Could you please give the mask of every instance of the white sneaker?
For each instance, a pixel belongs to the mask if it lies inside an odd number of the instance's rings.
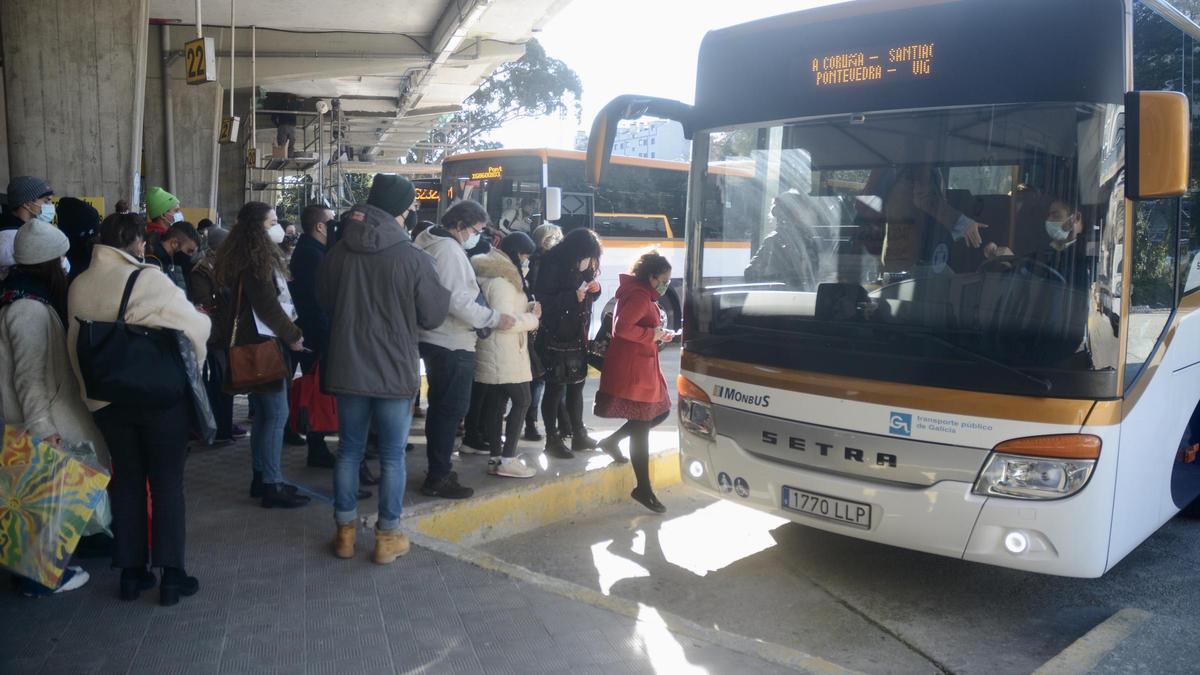
[[[536,475],[536,470],[525,465],[519,459],[515,458],[502,458],[497,462],[489,462],[488,472],[492,475],[504,477],[519,478],[530,478]]]
[[[73,566],[67,568],[74,573],[53,592],[56,594],[77,590],[87,584],[90,578],[89,573],[81,567]]]

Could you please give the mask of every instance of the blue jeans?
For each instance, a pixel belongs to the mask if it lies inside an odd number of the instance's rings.
[[[428,462],[427,485],[437,482],[449,475],[452,470],[452,456],[455,446],[457,428],[469,410],[475,363],[475,352],[461,350],[450,350],[428,343],[419,343],[420,354],[425,363],[428,386],[428,411],[425,426]]]
[[[398,529],[406,486],[406,465],[405,452],[412,420],[413,398],[385,399],[351,395],[338,395],[339,445],[334,473],[334,497],[335,520],[340,526],[357,521],[357,495],[359,487],[359,469],[363,458],[369,429],[377,432],[381,470],[379,506],[377,530],[385,531]]]
[[[526,425],[530,427],[535,427],[537,422],[539,408],[541,403],[545,387],[545,382],[544,378],[537,378],[530,383],[531,401],[525,417]]]
[[[250,393],[249,398],[251,403],[255,408],[255,415],[252,421],[250,442],[252,453],[254,470],[262,473],[264,485],[283,483],[281,459],[284,429],[287,423],[289,412],[287,386],[281,386],[278,392],[264,393]]]

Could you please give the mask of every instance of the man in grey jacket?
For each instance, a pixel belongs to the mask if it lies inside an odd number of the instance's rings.
[[[415,207],[415,189],[404,177],[380,174],[375,177],[367,203],[353,208],[343,216],[339,241],[328,254],[319,272],[317,302],[331,317],[329,343],[322,370],[323,387],[338,398],[340,444],[334,474],[336,535],[333,550],[338,557],[351,558],[354,554],[359,469],[372,419],[379,438],[381,477],[374,561],[386,565],[409,550],[408,538],[398,530],[406,482],[405,450],[412,418],[413,401],[421,386],[417,344],[418,330],[436,329],[446,319],[451,295],[439,282],[432,257],[415,247],[402,224],[406,214]]]
[[[429,471],[422,487],[422,494],[452,499],[463,499],[473,495],[473,489],[459,485],[451,461],[458,426],[468,411],[475,366],[476,339],[487,337],[491,329],[507,330],[516,323],[513,316],[495,311],[480,302],[481,292],[466,251],[476,245],[488,220],[487,212],[476,201],[464,200],[449,208],[442,217],[441,225],[422,231],[414,244],[434,257],[440,283],[451,292],[449,316],[440,327],[420,331],[420,353],[425,362],[429,388],[429,409],[425,426]]]

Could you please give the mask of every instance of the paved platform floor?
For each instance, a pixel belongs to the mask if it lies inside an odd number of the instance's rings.
[[[158,607],[156,590],[129,604],[116,599],[118,575],[103,559],[79,560],[93,578],[82,590],[34,601],[0,590],[0,673],[457,673],[766,673],[789,672],[761,660],[672,633],[649,617],[636,620],[534,588],[527,584],[418,547],[390,567],[368,561],[374,535],[359,532],[359,557],[345,562],[328,552],[333,527],[331,506],[319,500],[331,493],[331,470],[305,468],[303,447],[284,447],[285,475],[319,497],[308,507],[290,511],[263,509],[247,495],[250,470],[248,441],[221,449],[194,448],[187,467],[189,572],[201,579],[201,593],[172,608]],[[517,481],[485,476],[483,456],[456,459],[462,482],[486,491],[501,490]],[[417,448],[409,457],[407,512],[430,502],[416,491],[425,473],[423,440],[419,424],[413,432]],[[609,460],[589,452],[572,461],[547,463],[550,474],[583,470]],[[601,435],[613,425],[590,418],[589,422]],[[359,504],[363,515],[375,511],[374,498]],[[538,444],[523,444],[535,463]],[[244,398],[235,417],[244,418]]]
[[[260,509],[226,486],[198,485],[193,479],[190,520],[190,570],[201,579],[201,593],[170,609],[157,606],[153,591],[132,604],[116,600],[117,574],[103,561],[84,561],[93,578],[86,588],[54,598],[30,600],[5,593],[0,600],[0,673],[522,673],[783,672],[767,663],[693,640],[679,639],[653,626],[538,590],[525,584],[419,548],[390,566],[377,566],[368,561],[369,534],[360,557],[344,562],[328,553],[329,515],[319,508],[288,512]],[[205,496],[224,495],[226,507],[210,509]]]
[[[984,675],[1030,673],[1125,607],[1151,613],[1127,638],[1101,639],[1088,647],[1097,660],[1083,668],[1076,660],[1066,672],[1137,673],[1195,673],[1200,652],[1200,627],[1195,620],[1200,594],[1194,571],[1200,559],[1200,521],[1174,518],[1100,579],[1075,579],[1032,574],[876,544],[807,527],[725,500],[718,500],[681,485],[659,493],[669,512],[657,517],[619,503],[528,533],[485,543],[480,549],[508,562],[609,595],[637,601],[711,627],[800,650],[864,673],[947,672]]]

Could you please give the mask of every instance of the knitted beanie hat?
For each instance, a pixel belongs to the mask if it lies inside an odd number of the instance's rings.
[[[33,265],[56,259],[66,254],[70,246],[67,236],[55,226],[40,219],[32,219],[20,227],[16,235],[14,245],[14,259],[17,264],[28,265]]]
[[[415,189],[411,181],[402,176],[387,174],[376,174],[373,181],[368,198],[367,203],[385,211],[394,217],[398,216],[405,211],[412,205],[415,198]]]
[[[179,204],[179,200],[173,195],[160,187],[152,187],[147,193],[146,199],[148,219],[154,220],[175,206]]]

